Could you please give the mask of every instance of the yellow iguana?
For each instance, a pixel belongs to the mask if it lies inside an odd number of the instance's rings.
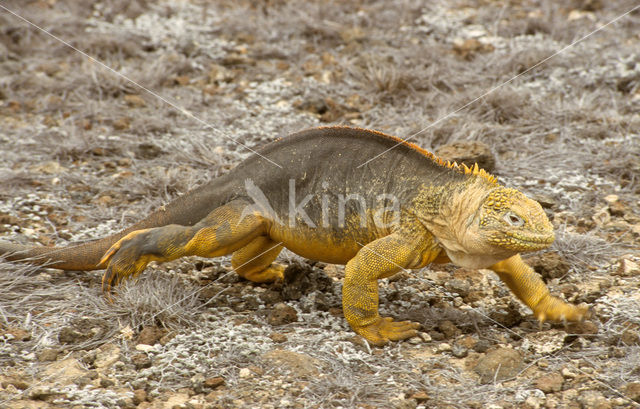
[[[539,204],[518,191],[499,185],[494,177],[475,166],[471,168],[445,162],[417,146],[375,131],[345,127],[324,127],[303,131],[269,144],[228,173],[182,196],[120,233],[89,243],[62,248],[32,247],[0,242],[0,251],[8,260],[23,261],[69,270],[105,269],[102,289],[108,292],[123,279],[141,273],[150,261],[169,261],[185,256],[215,257],[232,254],[231,263],[237,274],[253,282],[269,282],[282,278],[284,266],[273,262],[284,247],[303,257],[347,266],[343,285],[343,312],[352,329],[376,346],[416,335],[418,323],[395,322],[378,314],[378,279],[388,277],[403,269],[419,269],[431,263],[451,263],[468,268],[489,268],[496,272],[516,296],[532,309],[538,320],[582,320],[587,313],[587,307],[571,305],[551,295],[542,280],[521,258],[519,253],[545,249],[555,240],[552,226]],[[358,165],[384,152],[384,156],[358,167]]]

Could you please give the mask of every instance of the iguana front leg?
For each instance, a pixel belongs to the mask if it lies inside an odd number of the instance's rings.
[[[405,268],[415,268],[423,266],[436,257],[437,253],[431,254],[426,254],[416,247],[416,241],[410,241],[406,236],[396,233],[371,242],[358,251],[355,257],[348,262],[346,267],[342,299],[344,315],[353,330],[368,340],[371,344],[380,346],[392,341],[407,339],[416,335],[419,324],[409,321],[395,322],[390,318],[382,318],[378,312],[378,287],[377,280],[388,277]]]
[[[537,273],[521,259],[520,255],[517,254],[490,267],[520,300],[524,302],[533,312],[537,319],[542,323],[546,320],[559,321],[580,321],[585,318],[588,312],[588,306],[577,306],[569,304],[558,298],[551,295],[547,287]]]
[[[114,244],[105,254],[99,264],[108,266],[102,280],[103,291],[108,292],[123,279],[141,273],[150,261],[166,262],[185,256],[217,257],[231,253],[247,245],[266,231],[266,219],[256,214],[245,215],[242,212],[248,204],[242,201],[234,201],[215,209],[205,218],[193,226],[170,225],[149,229],[133,231]]]

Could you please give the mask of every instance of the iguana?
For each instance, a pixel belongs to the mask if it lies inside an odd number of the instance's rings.
[[[397,322],[378,314],[378,280],[393,275],[403,269],[419,269],[431,263],[451,263],[467,268],[489,268],[496,272],[516,296],[532,309],[538,320],[583,320],[588,307],[571,305],[553,296],[533,269],[522,261],[519,253],[545,249],[555,240],[552,226],[540,205],[517,190],[501,186],[493,176],[475,166],[469,167],[444,161],[415,145],[376,131],[347,127],[321,127],[303,131],[270,143],[226,174],[178,198],[122,232],[93,242],[63,248],[33,247],[0,242],[0,251],[8,260],[26,261],[66,270],[106,269],[102,280],[104,292],[109,293],[121,280],[141,273],[150,261],[164,262],[186,256],[216,257],[231,254],[231,265],[240,276],[255,282],[270,282],[283,278],[284,266],[273,262],[284,247],[301,256],[329,263],[346,264],[342,301],[344,314],[352,329],[376,346],[415,336],[419,324],[407,321]],[[383,156],[362,164],[384,152]]]

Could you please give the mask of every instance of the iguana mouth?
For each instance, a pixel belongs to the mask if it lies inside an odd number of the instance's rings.
[[[537,235],[533,236],[529,235],[516,235],[518,234],[510,236],[518,240],[530,243],[534,243],[549,244],[553,243],[554,239],[554,235],[548,236],[550,235]]]

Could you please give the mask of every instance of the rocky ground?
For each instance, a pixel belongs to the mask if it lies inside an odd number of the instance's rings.
[[[140,280],[126,284],[111,304],[100,295],[100,273],[65,272],[0,262],[0,408],[88,407],[155,408],[627,408],[640,406],[640,293],[640,14],[637,10],[590,34],[638,5],[636,1],[565,0],[559,1],[337,1],[96,1],[14,1],[0,2],[0,232],[2,240],[57,246],[96,238],[121,229],[172,198],[235,166],[255,147],[293,131],[322,124],[339,123],[379,129],[448,155],[460,150],[451,143],[474,141],[488,145],[499,181],[522,190],[542,203],[558,231],[553,248],[529,259],[554,292],[572,302],[591,304],[593,317],[580,325],[538,324],[492,273],[445,266],[397,275],[381,282],[381,314],[422,323],[420,337],[373,349],[352,333],[342,317],[340,298],[343,267],[303,260],[285,251],[280,259],[289,265],[286,282],[261,286],[244,281],[230,271],[228,259],[187,259],[148,268]]]

